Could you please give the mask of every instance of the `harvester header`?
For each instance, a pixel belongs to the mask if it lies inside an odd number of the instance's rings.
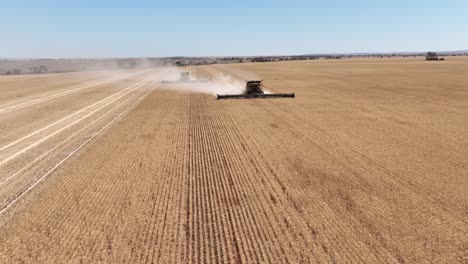
[[[271,93],[266,94],[264,91],[263,86],[263,80],[248,80],[250,81],[246,81],[246,84],[245,89],[243,94],[235,94],[217,95],[217,99],[251,99],[262,98],[260,99],[269,98],[294,98],[296,94],[292,93],[283,93],[269,94]]]

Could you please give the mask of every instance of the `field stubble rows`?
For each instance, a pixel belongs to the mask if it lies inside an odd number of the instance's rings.
[[[38,152],[22,155],[18,165],[9,161],[0,168],[9,174],[43,154],[44,159],[8,181],[0,190],[4,208],[49,169],[51,164],[64,158],[88,140],[94,141],[67,161],[2,217],[0,261],[93,261],[140,263],[192,262],[197,263],[244,262],[297,263],[364,262],[368,263],[437,262],[468,262],[468,223],[466,146],[467,142],[463,118],[466,114],[466,92],[460,85],[468,82],[460,73],[468,64],[463,60],[445,64],[450,70],[414,61],[367,61],[351,60],[342,62],[273,63],[192,67],[193,75],[231,85],[229,80],[241,80],[246,71],[264,78],[268,89],[274,92],[295,91],[298,97],[292,100],[244,100],[216,101],[212,95],[165,90],[154,82],[141,87],[124,84],[121,89],[106,88],[110,95],[94,99],[85,95],[77,102],[34,124],[17,125],[18,138],[31,137],[11,146],[13,132],[6,130],[0,133],[9,143],[0,145],[2,161],[57,131],[57,137]],[[91,108],[32,135],[32,131],[77,112],[85,105]],[[431,82],[424,78],[428,72],[442,78]],[[112,120],[121,120],[95,138]],[[147,86],[160,88],[148,91]]]

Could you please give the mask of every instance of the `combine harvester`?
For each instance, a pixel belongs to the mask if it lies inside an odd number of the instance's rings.
[[[209,81],[204,79],[199,80],[195,80],[190,77],[191,73],[189,72],[181,72],[179,78],[179,80],[172,81],[166,80],[162,80],[161,83],[198,83],[205,83]]]
[[[251,81],[246,81],[246,85],[245,90],[243,94],[235,94],[221,95],[217,94],[217,99],[251,99],[262,98],[260,99],[269,98],[293,98],[295,97],[295,93],[288,93],[270,94],[266,94],[263,89],[263,85],[262,80],[249,80]]]

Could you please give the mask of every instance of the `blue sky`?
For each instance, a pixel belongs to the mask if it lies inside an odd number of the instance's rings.
[[[433,0],[395,0],[391,1],[367,0],[343,1],[333,0],[246,1],[198,0],[155,1],[83,0],[79,1],[27,0],[2,1],[0,8],[0,24],[2,28],[0,38],[0,58],[89,57],[204,56],[233,55],[274,55],[347,52],[374,52],[452,50],[468,50],[468,0],[437,1]]]

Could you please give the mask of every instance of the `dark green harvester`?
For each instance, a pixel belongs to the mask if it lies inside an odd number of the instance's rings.
[[[286,98],[284,97],[294,98],[296,94],[292,93],[269,94],[265,94],[264,90],[263,89],[263,85],[262,80],[249,80],[251,81],[246,81],[246,85],[245,90],[243,94],[219,95],[218,93],[217,98],[218,99],[251,99],[262,98],[260,99],[269,98]]]

